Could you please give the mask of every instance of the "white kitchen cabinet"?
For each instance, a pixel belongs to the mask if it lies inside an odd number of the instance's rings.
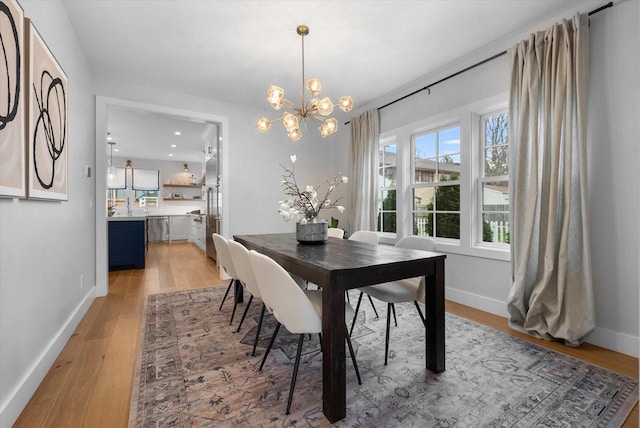
[[[204,251],[205,251],[206,247],[205,238],[205,215],[191,215],[190,241],[192,242]]]
[[[190,227],[191,219],[189,215],[170,215],[170,241],[181,240],[188,240],[190,235]]]

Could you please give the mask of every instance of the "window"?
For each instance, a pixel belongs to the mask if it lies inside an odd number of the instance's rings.
[[[158,207],[158,191],[140,191],[136,190],[135,193],[135,201],[134,205],[141,207]]]
[[[456,125],[438,129],[414,136],[412,147],[412,168],[413,172],[412,191],[413,234],[445,238],[460,239],[460,177],[461,173],[460,126]]]
[[[508,136],[508,114],[504,111],[482,115],[480,119],[481,126],[482,172],[479,178],[480,201],[479,205],[480,211],[481,233],[480,242],[489,242],[505,244],[509,243],[509,193],[508,170],[509,157]]]
[[[391,244],[402,237],[412,235],[433,237],[438,243],[439,249],[444,252],[502,260],[510,260],[509,243],[510,238],[509,223],[510,214],[508,160],[509,154],[507,102],[509,93],[503,93],[391,129],[381,134],[378,194],[378,231],[394,230],[394,236],[380,235],[381,242]],[[392,221],[393,228],[385,229]]]
[[[378,183],[378,200],[377,231],[396,233],[396,219],[397,215],[396,198],[397,152],[395,143],[381,146],[379,150]]]

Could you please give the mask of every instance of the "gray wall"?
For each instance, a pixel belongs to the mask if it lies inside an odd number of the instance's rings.
[[[639,93],[640,58],[639,1],[626,1],[591,17],[590,75],[589,82],[588,166],[593,268],[597,327],[587,338],[588,342],[638,357],[639,254],[640,230],[638,223],[640,170],[637,166],[640,150],[637,140],[640,134]],[[388,132],[428,117],[508,91],[510,67],[509,56],[505,55],[432,88],[430,95],[425,91],[380,110],[381,132]],[[511,279],[511,262],[449,253],[446,268],[447,298],[471,306],[507,317],[506,301]],[[497,42],[439,71],[378,100],[371,106],[380,106],[508,48],[535,30],[547,28],[550,22],[538,25],[508,39]],[[582,5],[582,12],[595,8]]]
[[[13,199],[0,200],[0,427],[10,426],[39,384],[93,299],[96,271],[95,178],[83,178],[84,165],[96,166],[94,94],[220,115],[229,118],[228,151],[230,175],[227,185],[229,200],[228,234],[292,231],[295,225],[283,222],[277,214],[277,201],[281,199],[279,163],[288,163],[290,153],[297,155],[300,182],[318,183],[340,171],[347,172],[349,132],[346,126],[329,141],[316,137],[293,144],[275,126],[267,135],[258,134],[253,124],[264,111],[175,93],[155,88],[135,87],[119,82],[94,80],[60,2],[21,0],[26,16],[30,17],[69,77],[69,202],[43,202]],[[637,169],[639,124],[638,87],[640,38],[638,32],[639,2],[625,1],[591,19],[592,46],[589,118],[590,186],[597,329],[589,338],[592,342],[632,354],[638,354],[638,285],[640,276],[638,211],[640,174]],[[472,99],[480,99],[507,89],[507,60],[503,58],[440,86],[449,96],[415,96],[381,113],[383,130],[413,121]],[[452,254],[447,261],[447,296],[490,310],[503,305],[509,286],[509,262]],[[489,46],[454,65],[377,101],[375,107],[460,68],[492,54],[527,35],[523,33],[516,38]],[[490,270],[498,273],[490,277],[481,273]]]
[[[10,426],[40,382],[68,339],[91,302],[95,283],[95,178],[84,178],[84,165],[94,166],[95,159],[94,128],[94,90],[91,72],[61,4],[57,2],[21,1],[26,17],[30,18],[68,77],[68,198],[67,202],[52,202],[11,199],[0,199],[0,427]]]

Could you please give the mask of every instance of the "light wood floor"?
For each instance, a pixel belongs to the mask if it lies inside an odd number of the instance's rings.
[[[15,427],[126,427],[128,423],[130,400],[145,297],[150,294],[206,287],[224,282],[219,278],[214,262],[206,258],[201,250],[189,243],[174,242],[170,244],[150,244],[146,260],[146,269],[111,272],[109,276],[109,295],[96,299],[17,421]],[[629,376],[638,378],[638,359],[586,344],[578,348],[571,348],[555,343],[547,343],[513,331],[506,326],[506,319],[447,301],[447,311],[519,337]],[[623,427],[638,427],[638,407],[637,405]]]

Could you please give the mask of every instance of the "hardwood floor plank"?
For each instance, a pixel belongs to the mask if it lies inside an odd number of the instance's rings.
[[[146,297],[151,294],[220,285],[226,287],[228,281],[220,278],[216,264],[194,245],[186,242],[173,242],[169,244],[151,244],[147,253],[145,269],[109,272],[109,296],[96,298],[58,358],[16,422],[15,427],[125,427],[128,421],[131,392]],[[637,379],[638,375],[638,359],[587,344],[574,349],[558,343],[549,343],[512,330],[504,318],[451,302],[446,302],[447,311],[512,335]],[[623,427],[638,427],[638,406],[636,406]]]

